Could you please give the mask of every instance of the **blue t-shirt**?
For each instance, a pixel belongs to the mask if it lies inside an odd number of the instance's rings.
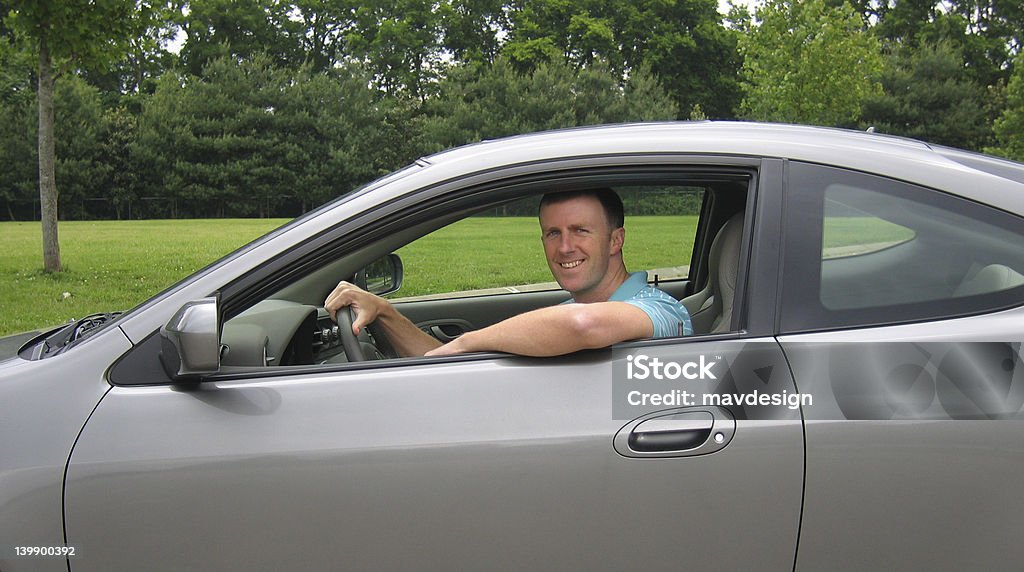
[[[654,338],[672,337],[692,334],[693,330],[688,312],[684,306],[670,295],[647,284],[647,272],[640,271],[631,273],[626,281],[612,294],[609,301],[621,301],[637,307],[644,311],[648,316],[653,324]],[[565,303],[571,303],[575,300],[570,300]]]

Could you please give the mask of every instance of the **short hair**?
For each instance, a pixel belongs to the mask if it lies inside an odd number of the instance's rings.
[[[602,206],[607,220],[613,230],[624,226],[624,208],[622,200],[612,188],[597,188],[568,191],[550,192],[543,195],[538,207],[538,214],[545,205],[559,203],[578,198],[593,198],[598,200]]]

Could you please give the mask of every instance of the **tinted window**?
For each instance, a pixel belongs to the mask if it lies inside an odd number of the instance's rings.
[[[783,297],[783,329],[789,331],[883,324],[963,315],[1020,304],[1024,296],[1024,225],[1019,218],[951,195],[879,177],[831,168],[794,163],[791,167],[787,195],[787,221],[786,287]]]

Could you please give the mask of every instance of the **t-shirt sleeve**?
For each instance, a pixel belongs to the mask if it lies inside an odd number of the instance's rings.
[[[655,338],[674,337],[692,334],[692,325],[687,311],[682,304],[667,296],[661,297],[634,298],[623,301],[639,308],[645,312],[652,321]]]

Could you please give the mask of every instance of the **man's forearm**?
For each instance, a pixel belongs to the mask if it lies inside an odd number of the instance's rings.
[[[389,304],[376,320],[376,324],[381,328],[399,355],[404,357],[421,356],[428,351],[440,346],[441,342],[421,330],[407,318]]]
[[[561,355],[584,349],[605,347],[625,340],[649,337],[654,332],[650,320],[643,311],[633,306],[619,302],[610,303],[561,305],[540,309],[515,316],[491,326],[464,334],[454,341],[442,347],[430,355],[440,355],[480,351],[497,351],[537,357]]]

